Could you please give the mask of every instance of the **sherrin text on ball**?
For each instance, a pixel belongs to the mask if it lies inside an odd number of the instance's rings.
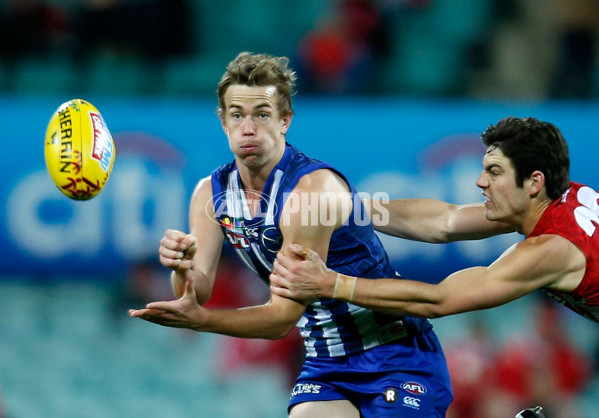
[[[111,134],[100,112],[90,103],[81,99],[74,99],[60,105],[51,118],[47,128],[45,139],[45,158],[48,171],[53,181],[60,191],[70,198],[76,200],[87,200],[93,198],[104,188],[112,170],[116,154],[116,147]]]

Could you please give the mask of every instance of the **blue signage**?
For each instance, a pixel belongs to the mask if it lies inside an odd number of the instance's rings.
[[[20,98],[0,97],[0,123],[3,139],[3,151],[0,155],[3,176],[0,185],[0,197],[4,203],[0,209],[0,275],[23,274],[41,278],[70,275],[94,277],[103,280],[120,277],[129,263],[158,257],[159,240],[167,228],[187,230],[187,206],[195,184],[218,166],[233,159],[215,111],[216,100],[140,100],[85,97],[99,109],[115,139],[117,155],[111,178],[100,195],[89,201],[71,201],[57,190],[46,171],[43,153],[45,129],[52,113],[61,103],[71,98]],[[392,198],[425,197],[460,203],[481,201],[481,194],[475,183],[480,172],[483,149],[479,134],[489,125],[506,116],[532,116],[552,122],[561,129],[570,146],[572,179],[598,188],[591,160],[599,149],[598,142],[592,138],[599,109],[599,103],[490,104],[467,101],[418,102],[395,99],[305,99],[297,101],[288,141],[308,155],[327,161],[344,173],[366,195],[387,194]],[[404,276],[435,281],[460,268],[488,264],[511,244],[522,238],[514,234],[481,241],[455,243],[447,245],[418,243],[387,237],[383,239],[395,265]]]

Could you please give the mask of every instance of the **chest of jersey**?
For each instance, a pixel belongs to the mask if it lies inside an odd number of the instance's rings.
[[[278,211],[280,204],[280,198],[278,190],[267,190],[271,193],[261,193],[245,190],[239,186],[238,173],[234,171],[229,174],[229,180],[225,191],[214,197],[215,216],[220,225],[226,240],[230,243],[239,256],[251,270],[266,282],[272,269],[272,264],[282,244],[282,235],[277,225]]]

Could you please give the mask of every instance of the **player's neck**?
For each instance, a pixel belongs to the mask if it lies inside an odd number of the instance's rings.
[[[528,212],[526,217],[521,224],[519,228],[517,228],[520,233],[528,237],[533,231],[536,226],[546,210],[553,201],[545,199],[545,200],[533,204]]]

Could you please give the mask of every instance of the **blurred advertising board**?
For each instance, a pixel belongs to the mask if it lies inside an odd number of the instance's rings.
[[[25,275],[39,279],[69,276],[84,276],[104,280],[119,279],[129,263],[156,258],[159,241],[166,228],[187,229],[187,206],[195,184],[218,166],[233,160],[215,110],[216,100],[119,99],[87,97],[102,113],[114,137],[118,152],[111,178],[100,195],[89,201],[71,201],[57,190],[46,171],[43,152],[45,129],[51,115],[58,105],[72,97],[39,98],[7,96],[0,98],[0,121],[3,149],[0,158],[2,166],[0,244],[0,276]],[[475,183],[480,172],[483,149],[479,135],[489,125],[506,116],[532,116],[555,123],[562,131],[570,146],[572,179],[598,188],[593,157],[599,153],[599,146],[594,125],[599,114],[599,103],[578,102],[521,104],[463,101],[418,101],[399,99],[334,99],[298,98],[288,141],[309,155],[327,161],[344,173],[358,190],[374,197],[387,193],[390,198],[425,197],[460,203],[481,201],[481,194]],[[406,277],[435,281],[460,268],[488,263],[521,237],[512,234],[482,241],[455,243],[447,245],[417,243],[388,237],[382,239],[397,269]]]

